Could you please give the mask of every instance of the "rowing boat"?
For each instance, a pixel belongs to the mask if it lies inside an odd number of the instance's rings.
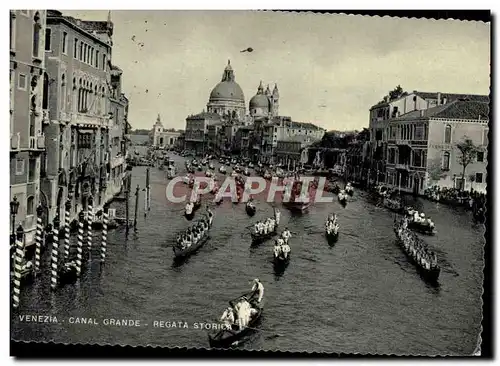
[[[208,241],[209,237],[208,229],[205,235],[200,239],[199,239],[197,243],[183,249],[174,244],[173,248],[174,253],[176,261],[178,259],[183,259],[199,250],[204,244]]]
[[[256,212],[256,207],[253,203],[247,202],[245,209],[246,209],[246,213],[250,216],[254,216]]]
[[[431,267],[428,269],[423,266],[418,261],[412,254],[409,250],[407,250],[404,244],[404,240],[402,238],[399,234],[399,229],[401,226],[401,224],[395,223],[394,230],[396,235],[397,241],[399,245],[409,260],[416,266],[418,271],[419,271],[423,278],[429,281],[436,282],[440,274],[440,268],[438,264],[436,267]]]
[[[260,244],[269,239],[277,234],[277,225],[276,223],[275,228],[273,231],[261,234],[258,234],[254,232],[251,233],[252,239],[252,245],[256,245]]]
[[[257,312],[250,320],[247,327],[245,327],[242,329],[222,329],[217,332],[208,335],[210,347],[217,348],[225,348],[229,347],[241,339],[250,332],[251,332],[258,323],[262,315],[264,309],[262,305],[258,304],[254,301],[249,301],[253,308],[257,310]]]

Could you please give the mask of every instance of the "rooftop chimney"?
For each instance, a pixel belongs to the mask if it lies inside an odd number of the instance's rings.
[[[441,92],[438,92],[437,95],[437,104],[440,105],[441,103]]]
[[[424,117],[424,110],[420,110],[420,117]]]

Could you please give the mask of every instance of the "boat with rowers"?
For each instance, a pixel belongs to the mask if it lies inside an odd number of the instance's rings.
[[[307,211],[314,197],[313,188],[308,186],[308,191],[304,193],[302,191],[302,182],[296,180],[291,187],[288,185],[282,195],[283,206],[291,211],[303,213],[303,212]]]
[[[345,187],[345,191],[348,195],[353,196],[354,192],[354,189],[351,183],[352,182],[348,182]]]
[[[404,207],[400,198],[396,197],[389,197],[385,196],[382,200],[382,205],[386,208],[396,213],[402,213],[404,208]]]
[[[195,202],[188,202],[185,207],[185,217],[189,220],[191,220],[194,216],[195,212],[201,207],[201,198],[202,197],[198,196]]]
[[[247,214],[252,217],[253,216],[255,215],[256,211],[256,207],[254,203],[252,198],[250,198],[248,202],[246,204],[245,209]]]
[[[328,242],[333,243],[337,241],[338,240],[339,232],[339,227],[336,214],[330,214],[327,219],[325,225],[325,234],[327,238]]]
[[[394,231],[399,245],[406,255],[417,267],[417,268],[425,279],[433,282],[437,281],[440,274],[440,267],[438,263],[436,254],[428,249],[426,244],[417,237],[415,233],[408,229],[408,219],[405,217],[399,221],[395,217],[394,226]]]
[[[290,231],[286,228],[281,234],[279,238],[275,240],[274,251],[273,249],[274,257],[274,265],[285,265],[289,263],[290,257],[290,253],[291,249],[288,243],[291,236]]]
[[[226,348],[232,346],[237,345],[243,337],[256,328],[264,310],[263,302],[264,288],[258,279],[255,278],[252,291],[244,294],[229,302],[229,306],[224,312],[220,320],[225,323],[223,329],[208,335],[210,347],[219,348]]]
[[[278,209],[274,209],[274,217],[268,218],[264,221],[260,221],[255,224],[253,230],[251,234],[252,240],[252,245],[257,245],[269,239],[277,234],[277,229],[279,225],[281,213]]]
[[[434,223],[430,217],[426,217],[423,212],[420,213],[416,210],[411,207],[409,207],[404,210],[408,219],[408,228],[426,235],[434,235],[436,232]]]
[[[339,201],[341,205],[345,207],[347,203],[347,198],[348,196],[345,190],[341,190],[338,194],[338,201]]]
[[[185,258],[200,249],[209,239],[209,231],[213,223],[214,215],[212,211],[207,208],[206,217],[203,218],[190,227],[185,233],[178,236],[176,242],[173,246],[174,255],[176,260]]]

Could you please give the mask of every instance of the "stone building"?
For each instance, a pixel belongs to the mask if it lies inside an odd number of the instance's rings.
[[[109,200],[121,190],[122,186],[122,181],[125,175],[126,170],[127,142],[125,135],[127,134],[128,114],[129,100],[122,92],[122,79],[123,71],[115,65],[111,65],[111,88],[109,96],[110,105],[109,136],[109,170],[106,192],[105,201]]]
[[[155,147],[166,148],[170,149],[175,147],[177,145],[177,141],[180,135],[183,131],[182,130],[168,129],[164,128],[160,118],[159,113],[157,119],[153,127],[151,134],[152,145]]]
[[[126,118],[127,102],[119,90],[121,71],[111,65],[113,25],[109,16],[107,21],[85,21],[66,16],[58,11],[48,11],[45,51],[46,69],[44,76],[44,88],[47,92],[46,104],[49,110],[50,123],[43,127],[47,138],[47,150],[43,158],[43,170],[42,191],[47,198],[51,221],[57,212],[63,219],[65,202],[70,198],[72,205],[71,215],[73,219],[79,211],[87,207],[89,196],[93,197],[95,206],[102,205],[109,197],[107,186],[111,171],[111,154],[116,158],[123,148],[119,142],[122,131],[120,126]]]
[[[371,156],[381,158],[384,168],[382,181],[405,192],[422,194],[426,188],[435,184],[444,187],[473,188],[483,192],[486,187],[486,160],[489,106],[489,98],[485,96],[439,93],[427,93],[415,91],[393,101],[372,107],[370,117],[371,143],[375,142],[377,147],[383,146],[386,151]],[[462,168],[458,160],[459,153],[455,144],[468,137],[482,150],[478,155],[476,161],[468,166],[465,182],[461,180]]]
[[[221,119],[220,115],[214,112],[206,112],[204,111],[198,114],[189,116],[186,118],[185,139],[185,149],[193,151],[198,154],[203,154],[206,152],[208,140],[207,138],[208,126],[219,123]]]
[[[47,36],[46,23],[46,10],[10,10],[10,181],[10,200],[16,199],[19,204],[17,214],[9,220],[14,226],[11,231],[20,224],[24,227],[26,245],[33,244],[36,222],[36,208],[41,203],[46,211],[43,219],[47,220],[47,199],[40,192],[40,180],[41,156],[45,150],[46,142],[43,129],[43,125],[48,123],[49,117],[44,85],[45,69],[44,51],[47,47],[45,40]]]

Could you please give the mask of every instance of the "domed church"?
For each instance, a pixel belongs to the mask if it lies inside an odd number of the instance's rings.
[[[223,73],[221,81],[214,88],[211,92],[207,106],[207,111],[210,113],[215,113],[223,117],[229,116],[233,119],[238,120],[243,120],[246,113],[244,94],[239,84],[235,82],[235,77],[234,72],[230,64],[230,59]]]
[[[272,94],[268,84],[265,94],[263,88],[262,81],[261,81],[256,95],[251,98],[249,105],[249,109],[251,117],[275,117],[279,115],[279,93],[277,85],[275,84]]]

